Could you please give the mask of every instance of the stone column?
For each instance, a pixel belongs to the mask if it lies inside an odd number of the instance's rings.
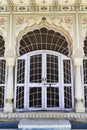
[[[83,94],[82,85],[81,72],[81,67],[83,59],[84,58],[76,58],[74,59],[75,71],[75,108],[76,112],[85,112],[85,109],[83,101],[83,95],[82,92]]]
[[[13,58],[6,58],[7,72],[7,76],[6,89],[6,103],[4,108],[4,112],[13,112],[13,100],[14,96],[13,95],[13,68],[15,63],[15,59]]]

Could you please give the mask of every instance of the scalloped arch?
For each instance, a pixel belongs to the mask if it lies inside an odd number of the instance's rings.
[[[49,50],[58,51],[60,53],[65,54],[63,55],[70,56],[72,53],[72,40],[70,36],[69,32],[65,31],[62,27],[58,27],[53,25],[51,25],[47,23],[41,23],[41,24],[26,28],[21,32],[19,34],[17,38],[17,50],[18,55],[22,55],[31,51],[45,49]]]

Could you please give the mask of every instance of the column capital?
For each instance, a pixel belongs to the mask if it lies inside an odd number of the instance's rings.
[[[79,57],[78,58],[74,58],[73,61],[75,66],[81,66],[82,64],[83,58]]]
[[[9,66],[13,67],[15,64],[15,58],[11,57],[6,57],[6,62],[8,67]]]
[[[79,48],[78,48],[76,49],[75,50],[75,51],[73,55],[72,56],[73,61],[75,66],[81,66],[82,64],[84,53],[83,54],[83,49]]]

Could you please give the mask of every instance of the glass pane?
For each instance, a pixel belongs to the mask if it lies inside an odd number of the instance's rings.
[[[19,109],[24,108],[24,87],[22,85],[21,87],[17,87],[16,92],[16,108]]]
[[[86,109],[87,107],[87,86],[84,86],[84,92],[85,104]]]
[[[4,60],[0,60],[0,84],[5,84],[5,75],[6,65],[6,61]]]
[[[29,52],[36,50],[52,50],[63,54],[68,56],[69,54],[69,45],[67,39],[63,36],[62,36],[60,32],[56,32],[53,30],[48,29],[44,27],[40,28],[42,29],[36,29],[27,33],[23,35],[21,41],[20,39],[20,44],[19,51],[20,55],[22,55]]]
[[[64,75],[64,83],[68,83],[71,84],[71,67],[70,60],[64,60],[63,63]]]
[[[58,70],[59,72],[58,67],[58,57],[56,56],[47,54],[47,82],[59,82],[59,79]]]
[[[0,34],[0,57],[4,57],[5,49],[5,41],[4,41],[2,36]]]
[[[21,59],[23,60],[18,60],[17,63],[17,83],[24,83],[25,75],[25,60]]]
[[[0,108],[3,108],[4,106],[4,90],[5,92],[4,86],[0,86]]]
[[[87,55],[87,37],[86,35],[84,42],[84,53],[86,57]]]
[[[47,107],[59,107],[59,88],[55,87],[47,87]]]
[[[71,86],[67,87],[65,85],[64,90],[64,105],[65,103],[64,107],[67,108],[72,108],[72,91]]]
[[[30,82],[32,83],[36,83],[41,82],[42,76],[42,55],[41,54],[39,55],[35,55],[30,57]]]
[[[87,84],[87,60],[83,60],[83,68],[84,80],[84,84]]]
[[[37,108],[42,106],[42,92],[40,91],[42,91],[40,87],[32,87],[34,88],[30,88],[29,99],[30,99],[29,103],[29,107]]]

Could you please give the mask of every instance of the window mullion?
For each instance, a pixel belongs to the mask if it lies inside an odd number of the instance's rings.
[[[60,62],[61,66],[60,64],[61,68],[60,66],[61,71],[60,78],[61,79],[60,82],[60,90],[61,94],[60,98],[61,100],[60,101],[61,105],[61,109],[64,110],[64,75],[63,64],[63,60],[61,56],[61,61]]]
[[[63,74],[62,69],[61,65],[62,66],[61,58],[58,54],[58,73],[59,83],[58,81],[57,85],[59,89],[59,109],[63,108],[62,107],[62,100],[61,102],[62,98],[62,91],[61,93],[62,89],[62,72]]]
[[[27,55],[26,54],[25,61],[25,77],[24,82],[25,80],[24,87],[24,108],[26,112],[28,105],[28,66],[27,61],[29,60]]]
[[[17,83],[17,64],[18,64],[16,59],[15,73],[15,92],[14,96],[15,94],[14,103],[14,109],[16,109],[16,95]]]
[[[71,70],[71,82],[72,94],[72,109],[74,109],[74,89],[73,76],[73,68],[72,61],[73,60],[69,59],[70,60]]]
[[[46,88],[44,84],[46,81],[46,53],[43,53],[42,56],[42,108],[45,109],[46,107]]]

